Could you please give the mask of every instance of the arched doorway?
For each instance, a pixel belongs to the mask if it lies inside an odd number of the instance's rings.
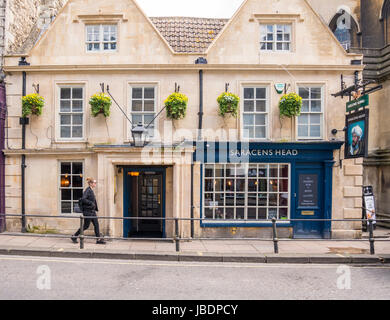
[[[359,29],[357,24],[353,17],[345,10],[341,9],[336,14],[331,21],[329,25],[330,28],[346,51],[353,47],[359,47],[360,43],[358,35]]]

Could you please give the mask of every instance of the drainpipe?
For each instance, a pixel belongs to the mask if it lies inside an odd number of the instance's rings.
[[[198,141],[202,141],[202,134],[203,110],[203,71],[201,68],[199,71],[199,111],[198,116],[199,114],[198,135]],[[194,182],[194,164],[192,159],[191,168],[191,218],[194,218],[194,194],[193,196],[194,190],[193,184]],[[198,57],[200,58],[196,59],[195,64],[207,64],[207,60],[202,57]],[[194,235],[194,222],[195,221],[191,220],[191,236],[193,239]]]
[[[4,146],[5,136],[5,132],[6,106],[6,92],[5,83],[1,81],[0,86],[0,233],[5,231],[6,222],[5,213],[5,158],[4,154],[2,150],[6,147]]]
[[[199,70],[199,114],[198,112],[199,117],[198,134],[198,140],[199,142],[202,138],[202,134],[201,132],[202,130],[203,112],[203,70]]]
[[[201,129],[202,131],[203,111],[203,71],[201,68],[199,71],[199,111],[198,115],[199,115],[198,135],[198,137],[199,142],[202,138]],[[195,64],[207,64],[207,60],[205,58],[201,57],[200,56],[197,60],[196,58]]]
[[[21,222],[22,223],[21,232],[24,233],[26,232],[26,228],[25,207],[25,174],[26,162],[26,158],[25,154],[22,154],[21,159],[21,186],[22,190],[21,191],[21,213],[22,217]],[[25,150],[26,130],[26,126],[29,122],[29,119],[25,117],[20,117],[20,123],[22,126],[22,150]],[[22,73],[22,97],[26,96],[26,83],[27,75],[24,70]],[[23,56],[19,62],[19,66],[29,65]]]
[[[192,160],[191,167],[191,217],[193,220],[194,216],[194,197],[193,195],[194,191],[194,185],[193,187],[194,180],[194,164]],[[194,222],[195,221],[191,220],[191,238],[194,238]]]

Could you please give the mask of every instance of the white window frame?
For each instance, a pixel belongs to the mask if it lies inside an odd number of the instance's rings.
[[[293,24],[291,23],[287,23],[281,22],[279,23],[260,23],[259,27],[260,29],[260,51],[263,52],[292,52],[293,48],[292,49],[293,43]],[[267,30],[268,26],[272,26],[273,28],[273,40],[271,41],[265,40],[267,41],[263,41],[262,37],[263,35],[261,32],[263,25]],[[282,32],[283,38],[282,42],[277,40],[278,31],[277,33],[278,26],[289,26],[290,28],[290,33],[286,33]],[[272,43],[272,50],[265,48],[267,49],[262,49],[261,47],[263,43],[265,43],[267,48],[267,43]],[[284,36],[285,34],[289,34],[290,38],[288,42],[284,40]],[[285,43],[289,43],[289,49],[283,49]],[[277,45],[278,43],[282,43],[282,49],[277,49]],[[268,33],[267,31],[265,35],[267,37]]]
[[[134,128],[138,123],[133,122],[133,114],[137,115],[154,114],[153,118],[157,115],[160,110],[159,103],[159,82],[128,82],[128,96],[127,101],[128,105],[127,110],[127,114],[132,122]],[[144,111],[139,111],[134,112],[132,111],[133,93],[133,88],[140,88],[143,87],[143,94],[144,96],[144,88],[154,88],[154,112]],[[154,121],[154,123],[150,126],[154,125],[154,135],[147,138],[151,141],[157,141],[159,138],[159,116]],[[131,132],[132,128],[131,124],[127,120],[127,131],[126,133],[127,141],[132,141],[132,136]],[[143,96],[142,100],[142,110],[144,110],[144,102],[145,100]],[[145,127],[151,121],[144,123]],[[139,98],[134,100],[140,100]]]
[[[86,109],[86,87],[84,83],[76,84],[57,84],[56,115],[56,132],[57,142],[86,142],[86,114],[87,116]],[[61,111],[61,89],[65,89],[70,88],[71,90],[75,88],[81,88],[83,96],[82,99],[82,112],[74,112],[80,115],[81,113],[83,117],[82,126],[82,137],[61,137],[61,114],[65,114]],[[70,115],[72,120],[73,111],[68,113],[65,113]],[[72,125],[71,128],[72,131]]]
[[[116,52],[118,49],[118,24],[116,23],[92,23],[88,24],[85,24],[85,49],[87,53],[92,53],[111,52]],[[115,31],[116,37],[115,41],[104,41],[104,32],[103,27],[106,26],[115,27]],[[99,28],[99,41],[88,41],[88,27],[95,27],[98,26]],[[89,44],[93,43],[91,44],[99,43],[99,50],[88,50],[88,44]],[[104,45],[105,43],[112,44],[110,43],[114,43],[116,44],[116,48],[115,49],[111,49],[111,45],[109,49],[104,49]],[[111,37],[111,33],[110,31],[110,35]]]
[[[297,140],[324,140],[325,117],[325,105],[326,107],[325,98],[325,83],[298,83],[296,86],[296,91],[299,95],[299,89],[303,87],[306,88],[320,88],[321,90],[321,112],[312,112],[310,109],[309,112],[302,112],[301,110],[301,115],[306,114],[310,115],[311,114],[320,114],[320,137],[299,136],[299,116],[296,117],[295,126]],[[308,117],[308,135],[310,132],[310,117]],[[309,93],[309,102],[311,99],[310,94],[311,90]],[[311,108],[311,104],[310,102],[309,108]]]
[[[240,131],[240,135],[243,140],[252,141],[268,141],[270,138],[270,108],[271,101],[270,86],[269,84],[253,84],[247,83],[249,84],[241,84],[241,97],[240,101],[241,105],[240,118],[240,125],[241,129]],[[265,138],[249,138],[245,137],[244,132],[244,114],[247,114],[251,112],[245,112],[244,107],[245,100],[244,96],[244,92],[246,88],[254,88],[255,95],[257,87],[258,88],[264,88],[266,91],[266,97],[265,101],[266,103],[266,107],[265,112],[252,112],[254,115],[259,114],[265,114]],[[253,100],[256,101],[256,95]],[[256,105],[254,105],[254,110],[256,109]],[[255,128],[255,124],[252,126]]]
[[[279,220],[282,223],[289,223],[288,219],[291,217],[291,187],[292,183],[291,176],[291,163],[256,163],[234,164],[238,167],[245,168],[245,177],[236,177],[228,178],[225,173],[222,178],[216,177],[215,172],[215,166],[222,165],[225,171],[227,166],[235,165],[231,163],[203,163],[202,178],[202,221],[209,223],[222,223],[226,222],[215,218],[215,208],[218,206],[205,206],[205,193],[220,194],[226,194],[226,180],[245,179],[245,192],[239,192],[236,191],[228,193],[237,194],[245,193],[245,202],[244,206],[228,206],[228,208],[234,208],[234,216],[236,216],[236,208],[244,207],[244,219],[237,219],[235,218],[233,223],[271,223],[267,221],[256,221],[256,219],[248,219],[248,208],[266,208],[266,218],[269,219],[269,208],[277,208],[277,219],[279,219],[279,209],[287,209],[287,221]],[[278,177],[271,177],[268,173],[266,179],[267,183],[267,192],[261,192],[257,190],[256,192],[248,192],[248,180],[251,178],[248,173],[250,168],[255,168],[258,170],[262,167],[267,166],[267,171],[271,167],[277,165],[278,167]],[[270,184],[270,180],[274,180],[276,178],[279,182],[281,179],[288,180],[288,192],[279,191],[275,192],[270,192],[268,189]],[[213,182],[215,187],[215,178],[219,178],[225,182],[223,187],[224,191],[218,192],[214,191],[212,192],[206,192],[206,179],[213,180]],[[269,206],[269,196],[267,196],[267,207],[259,206],[258,195],[259,193],[268,194],[277,194],[277,206]],[[279,206],[279,194],[288,194],[287,206]],[[248,206],[248,194],[256,194],[256,207],[252,206]],[[206,178],[206,166],[214,166],[214,173],[213,178]],[[286,178],[280,177],[280,166],[288,166],[288,177]],[[204,210],[213,208],[213,218],[206,218]],[[227,208],[226,204],[222,206],[225,210]],[[257,175],[256,180],[261,179]],[[223,217],[226,218],[226,211]],[[256,218],[259,218],[257,211]],[[228,223],[232,223],[229,220]]]
[[[85,174],[85,164],[84,160],[64,159],[60,159],[62,160],[58,160],[58,214],[61,216],[73,215],[75,214],[79,215],[79,213],[74,212],[73,209],[73,202],[76,202],[78,199],[77,200],[73,199],[73,194],[72,190],[74,189],[78,189],[82,191],[83,194],[85,186],[84,180]],[[61,186],[61,164],[63,163],[81,163],[82,165],[82,187],[73,188],[73,187],[68,188],[62,187]],[[61,190],[64,190],[62,189],[67,189],[71,190],[71,213],[62,213],[62,197]],[[77,175],[72,173],[71,172],[70,179],[73,175]],[[65,203],[68,200],[64,200]]]

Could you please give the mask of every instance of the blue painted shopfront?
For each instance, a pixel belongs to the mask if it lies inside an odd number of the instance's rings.
[[[225,143],[211,142],[195,142],[196,151],[194,155],[194,162],[201,162],[201,216],[205,219],[203,207],[203,192],[204,175],[203,165],[208,164],[260,163],[267,164],[286,163],[290,165],[290,196],[289,219],[332,219],[332,174],[334,163],[334,150],[340,149],[344,142],[331,141],[329,142],[275,143],[266,142],[262,143],[229,142]],[[331,232],[331,223],[314,221],[278,221],[278,227],[288,227],[293,229],[293,237],[298,238],[330,238]],[[226,222],[210,221],[206,219],[201,222],[201,227],[270,227],[270,221],[245,221],[245,225],[240,221]]]

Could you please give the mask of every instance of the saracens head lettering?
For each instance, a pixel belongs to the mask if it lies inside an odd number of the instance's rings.
[[[294,149],[254,149],[250,150],[246,149],[247,150],[231,150],[230,152],[230,156],[240,157],[255,156],[298,156],[298,150]]]

